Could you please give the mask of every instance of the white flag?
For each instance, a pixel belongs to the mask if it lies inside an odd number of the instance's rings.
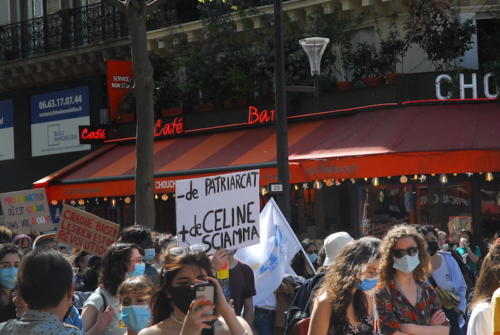
[[[255,245],[239,249],[235,255],[237,259],[239,259],[250,266],[254,272],[256,291],[257,293],[253,300],[256,301],[262,301],[276,290],[279,286],[285,274],[295,274],[290,266],[290,262],[295,254],[301,250],[301,245],[295,234],[290,227],[274,200],[271,198],[266,205],[260,214],[260,243]]]

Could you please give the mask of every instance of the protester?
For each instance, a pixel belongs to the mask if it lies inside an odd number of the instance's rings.
[[[448,322],[435,291],[426,280],[429,269],[429,257],[427,253],[427,246],[421,234],[418,233],[414,227],[407,225],[400,225],[392,228],[383,239],[381,247],[381,256],[379,272],[379,283],[376,288],[375,295],[381,334],[407,334],[446,335],[449,331]]]
[[[142,255],[146,265],[145,271],[145,275],[149,277],[152,282],[157,286],[159,282],[159,276],[158,272],[151,264],[154,260],[156,255],[155,250],[153,246],[153,242],[150,229],[140,225],[134,225],[128,227],[123,230],[117,242],[129,243],[134,244],[138,246],[143,249]]]
[[[52,249],[57,250],[57,243],[55,239],[56,234],[54,233],[48,233],[50,234],[39,235],[34,241],[32,246],[33,250],[37,249],[44,250],[48,250]]]
[[[13,238],[12,243],[13,243],[17,246],[24,252],[28,251],[26,250],[31,250],[32,246],[32,239],[29,235],[25,234],[18,234]]]
[[[438,245],[441,250],[448,251],[449,247],[450,248],[448,239],[448,235],[445,231],[439,230],[437,230],[438,238]]]
[[[337,232],[329,235],[324,241],[324,246],[326,257],[324,261],[323,266],[329,267],[335,260],[340,252],[347,243],[353,241],[353,238],[346,232]]]
[[[119,319],[120,303],[117,295],[120,284],[125,280],[127,276],[138,276],[144,274],[144,265],[138,246],[126,243],[115,243],[108,248],[103,258],[99,282],[99,286],[94,292],[86,301],[82,312],[82,316],[85,333],[91,335],[97,334],[108,335],[122,335],[124,330],[120,328],[118,321]]]
[[[125,335],[136,335],[141,330],[147,327],[151,321],[151,317],[150,302],[155,290],[153,283],[145,276],[139,276],[137,277],[129,277],[122,283],[118,289],[118,295],[121,307],[120,322],[126,326],[127,330]]]
[[[177,241],[175,237],[171,234],[165,233],[152,232],[151,234],[153,242],[153,246],[155,250],[155,257],[151,264],[157,271],[161,271],[164,261],[162,258],[165,251],[172,247],[177,246]]]
[[[219,249],[212,258],[212,269],[219,270],[223,263],[227,262],[229,270],[229,297],[231,300],[236,315],[240,315],[250,324],[252,324],[254,320],[254,312],[253,297],[256,293],[253,270],[246,264],[234,257],[237,250],[235,249],[227,251],[224,249]]]
[[[13,244],[4,244],[0,246],[0,322],[2,322],[16,318],[15,306],[12,301],[13,294],[15,286],[15,282],[17,274],[17,270],[20,264],[22,256],[18,247]]]
[[[369,293],[377,284],[378,276],[379,250],[380,240],[373,237],[365,237],[355,241],[349,242],[342,250],[335,261],[330,267],[325,275],[325,279],[316,296],[309,326],[308,335],[342,334],[346,335],[355,334],[372,334],[374,329],[374,316],[375,304],[373,295]]]
[[[166,265],[162,273],[160,289],[153,298],[151,306],[152,312],[152,326],[141,331],[139,335],[164,335],[168,334],[195,335],[200,335],[203,329],[209,329],[211,326],[203,322],[215,321],[213,325],[213,335],[220,335],[224,334],[239,335],[252,334],[250,327],[243,319],[236,316],[233,310],[226,300],[218,281],[212,277],[210,260],[203,252],[193,253],[188,249],[185,253],[174,258],[172,263]],[[194,289],[192,285],[201,281],[205,281],[215,285],[215,303],[202,298],[196,299]],[[210,314],[214,311],[220,316]]]
[[[459,236],[459,245],[455,250],[462,256],[464,263],[466,263],[476,276],[478,275],[478,266],[481,256],[481,251],[478,245],[475,244],[472,233],[465,229],[461,229]]]
[[[310,263],[306,261],[305,256],[301,250],[296,254],[292,260],[291,265],[296,274],[305,278],[309,278],[313,277],[317,268],[319,267],[317,262],[318,254],[318,250],[316,245],[311,239],[305,238],[301,243],[302,247],[306,253],[308,260],[309,258]],[[311,268],[310,264],[312,264],[314,268]]]
[[[90,256],[87,264],[87,268],[82,272],[80,279],[76,284],[76,290],[84,292],[93,291],[97,288],[98,284],[98,279],[101,267],[102,261],[101,257],[95,256]]]
[[[450,323],[450,335],[459,335],[463,334],[465,323],[464,315],[466,311],[467,303],[466,296],[467,286],[458,264],[449,252],[439,250],[438,239],[438,234],[432,226],[428,225],[416,228],[424,237],[427,242],[427,249],[430,256],[431,271],[432,271],[429,281],[437,292],[447,318]],[[448,291],[457,297],[459,301],[454,299],[449,296]],[[444,294],[440,294],[441,290],[445,290]]]
[[[84,282],[84,273],[88,266],[88,263],[90,256],[87,252],[77,249],[73,249],[73,253],[71,257],[72,261],[72,264],[74,268],[74,272],[76,272],[75,283],[75,288],[81,288],[85,285]]]
[[[467,331],[467,335],[481,335],[492,334],[492,315],[491,300],[494,293],[500,286],[500,241],[493,244],[490,248],[488,253],[484,259],[477,282],[475,287],[473,300],[471,304],[472,312],[469,321]]]
[[[35,335],[43,334],[52,335],[60,334],[65,335],[79,335],[83,332],[76,327],[62,323],[62,321],[72,305],[73,289],[73,272],[70,264],[59,252],[51,251],[36,250],[24,257],[21,263],[17,275],[17,280],[21,297],[29,305],[29,310],[24,313],[19,320],[15,319],[0,324],[0,334],[12,334]]]
[[[2,225],[0,225],[0,244],[4,244],[11,243],[13,234],[11,230],[6,227]]]

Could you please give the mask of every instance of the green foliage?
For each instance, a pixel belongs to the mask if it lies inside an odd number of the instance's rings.
[[[472,37],[475,31],[475,27],[471,19],[461,22],[457,14],[452,12],[448,3],[444,2],[437,3],[430,0],[412,0],[410,3],[410,13],[409,20],[406,25],[408,40],[419,45],[426,53],[428,58],[433,64],[436,70],[440,71],[445,70],[450,70],[457,66],[458,59],[464,55],[464,53],[472,48]]]

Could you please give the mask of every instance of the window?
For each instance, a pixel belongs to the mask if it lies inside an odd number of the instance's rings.
[[[500,19],[482,19],[477,21],[478,50],[478,54],[480,65],[494,60],[500,58]]]

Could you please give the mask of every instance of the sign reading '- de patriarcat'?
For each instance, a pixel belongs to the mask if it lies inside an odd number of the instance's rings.
[[[196,244],[202,244],[206,246],[208,254],[214,253],[218,248],[235,249],[259,243],[260,239],[259,217],[260,211],[259,188],[259,170],[254,170],[190,179],[176,181],[176,207],[177,237],[179,246],[186,246]]]

